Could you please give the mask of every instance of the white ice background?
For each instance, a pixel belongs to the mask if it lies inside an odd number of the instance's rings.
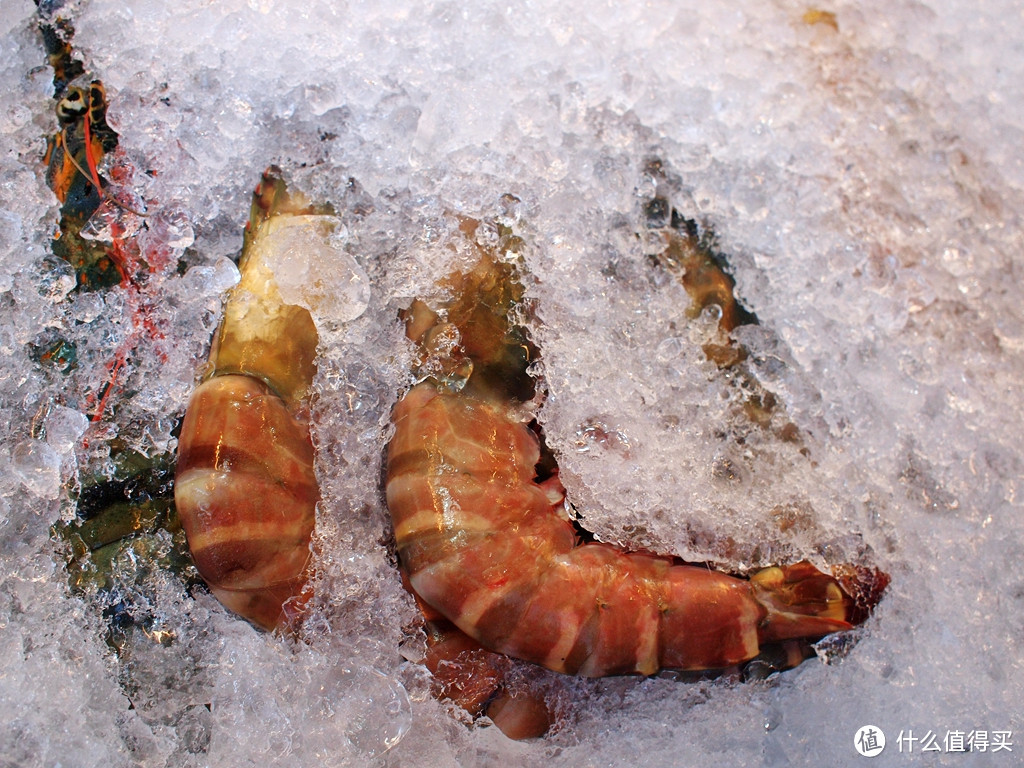
[[[123,289],[73,293],[74,274],[48,252],[59,213],[40,166],[45,137],[55,130],[51,80],[29,0],[0,0],[0,409],[0,766],[529,765],[547,766],[860,765],[853,733],[869,722],[886,732],[888,747],[871,765],[1013,766],[1024,752],[1024,614],[1022,462],[1024,127],[1024,7],[1019,2],[845,1],[829,6],[837,25],[804,20],[811,5],[792,2],[338,2],[87,0],[74,9],[75,43],[91,76],[103,79],[124,158],[138,170],[134,190],[150,207],[142,237],[165,246],[142,303]],[[797,669],[758,683],[617,679],[564,685],[565,719],[548,739],[517,745],[492,728],[464,726],[429,695],[426,673],[399,654],[416,655],[415,610],[387,556],[379,467],[390,408],[409,378],[397,313],[459,259],[455,215],[509,220],[524,239],[548,399],[540,416],[576,510],[599,537],[744,570],[771,562],[871,562],[892,574],[892,586],[868,623]],[[146,594],[173,644],[139,643],[129,660],[110,653],[99,608],[70,592],[51,525],[74,514],[71,494],[84,474],[110,471],[104,447],[113,436],[152,456],[167,451],[216,324],[256,180],[271,162],[313,198],[333,202],[346,220],[336,245],[370,282],[353,297],[363,314],[326,322],[315,408],[319,471],[326,497],[318,513],[318,602],[299,642],[263,634],[225,612],[210,596],[185,597],[174,574],[154,574]],[[804,452],[763,432],[737,443],[728,377],[704,361],[685,293],[646,261],[641,206],[655,186],[645,167],[660,159],[677,209],[714,229],[736,275],[738,293],[762,323],[741,331],[756,374],[800,430]],[[899,753],[899,732],[927,733],[1011,731],[1012,751]],[[126,342],[135,350],[117,385],[132,394],[97,425],[86,422],[83,391],[108,377],[106,366]],[[66,377],[29,359],[28,345],[50,332],[79,341],[79,367]],[[165,337],[131,329],[143,312]],[[800,524],[779,526],[780,508]]]

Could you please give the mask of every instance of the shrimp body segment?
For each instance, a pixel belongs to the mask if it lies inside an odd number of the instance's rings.
[[[271,169],[257,190],[240,263],[241,279],[230,295],[211,354],[208,378],[192,395],[182,426],[174,498],[196,566],[213,593],[228,608],[267,630],[290,624],[303,603],[316,505],[320,496],[315,474],[306,397],[313,380],[318,335],[309,310],[283,301],[274,278],[273,266],[284,232],[292,228],[329,229],[338,219],[311,210],[299,196],[287,194],[280,176]]]
[[[235,374],[215,377],[199,387],[191,399],[182,428],[175,493],[177,507],[195,564],[216,597],[229,609],[263,627],[274,628],[285,619],[284,605],[301,594],[319,493],[313,469],[313,452],[307,422],[293,415],[279,395],[257,378]]]

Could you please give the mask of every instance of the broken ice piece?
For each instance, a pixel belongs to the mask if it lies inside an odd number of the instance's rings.
[[[338,219],[330,216],[307,215],[275,217],[264,224],[267,230],[259,242],[261,255],[273,273],[284,303],[308,308],[316,320],[344,323],[359,317],[369,305],[370,295],[369,279],[364,270],[343,247],[343,232],[338,232]]]
[[[145,203],[135,195],[130,195],[131,199],[122,201],[109,196],[102,202],[79,232],[82,239],[111,244],[116,240],[132,237],[141,227],[143,222],[142,214]]]
[[[58,496],[60,489],[60,458],[54,448],[41,440],[27,439],[15,446],[11,453],[11,461],[16,475],[29,490],[41,498],[52,499]]]

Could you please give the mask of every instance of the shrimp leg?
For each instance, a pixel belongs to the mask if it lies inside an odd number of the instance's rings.
[[[485,715],[510,739],[524,739],[538,737],[547,732],[554,719],[552,709],[541,692],[530,687],[519,686],[514,691],[508,683],[514,662],[509,658],[486,649],[417,597],[417,602],[424,615],[428,649],[423,663],[432,675],[432,689],[435,697],[452,701],[472,716]]]

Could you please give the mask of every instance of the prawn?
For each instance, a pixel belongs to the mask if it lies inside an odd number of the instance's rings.
[[[842,583],[806,562],[764,569],[745,579],[642,552],[627,552],[599,542],[582,543],[564,511],[564,491],[543,452],[540,436],[523,415],[525,403],[535,396],[535,383],[526,369],[536,354],[522,327],[508,319],[521,309],[523,289],[516,272],[518,241],[506,232],[500,258],[481,248],[475,268],[450,278],[447,287],[455,299],[438,313],[419,300],[407,312],[407,336],[418,346],[425,376],[399,401],[393,413],[394,434],[387,449],[386,494],[402,569],[416,596],[485,648],[563,673],[592,677],[628,674],[651,675],[660,670],[717,670],[754,660],[765,647],[846,630],[862,619],[888,580],[883,574],[846,567]]]
[[[94,422],[102,419],[115,383],[143,332],[155,339],[163,339],[163,333],[151,320],[144,289],[144,269],[161,261],[160,255],[153,252],[143,254],[133,236],[146,214],[121,199],[126,193],[117,193],[99,176],[100,163],[117,148],[118,136],[106,122],[106,92],[101,80],[91,80],[87,86],[67,85],[64,80],[69,72],[80,72],[80,65],[72,60],[70,46],[50,27],[43,26],[44,35],[52,49],[51,58],[55,68],[55,82],[65,89],[55,107],[60,130],[48,140],[43,162],[46,167],[46,178],[61,206],[60,226],[52,245],[53,253],[68,262],[75,270],[77,289],[86,291],[107,289],[119,285],[124,289],[132,328],[107,365],[107,380],[87,397],[86,407]],[[123,180],[131,175],[132,169],[123,166],[116,172]],[[61,352],[59,344],[47,351],[52,356]]]
[[[307,568],[319,490],[315,475],[306,399],[314,376],[318,333],[308,310],[282,301],[273,272],[275,236],[291,227],[331,227],[338,221],[330,213],[310,206],[300,195],[288,193],[277,169],[268,169],[256,190],[240,264],[241,279],[228,298],[224,317],[212,345],[206,378],[192,395],[181,427],[175,485],[175,503],[196,567],[216,597],[229,609],[267,630],[294,624],[306,597]]]

